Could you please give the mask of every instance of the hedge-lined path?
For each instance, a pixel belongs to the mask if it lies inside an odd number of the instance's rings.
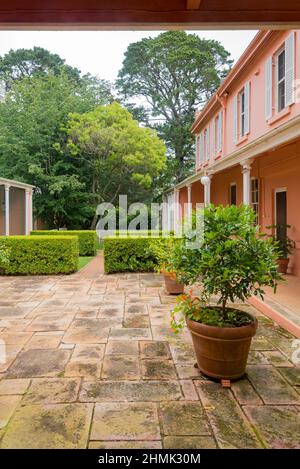
[[[0,365],[0,435],[2,448],[191,448],[283,448],[300,447],[300,370],[292,364],[293,337],[264,317],[259,317],[260,326],[249,357],[248,377],[234,384],[231,390],[221,388],[219,384],[209,381],[194,368],[195,357],[188,332],[176,337],[169,330],[169,312],[176,299],[165,295],[160,276],[152,274],[133,274],[89,276],[82,272],[71,276],[53,277],[0,277],[0,339],[6,343],[7,361]]]
[[[90,277],[92,278],[104,273],[104,265],[103,250],[100,250],[94,258],[85,266],[78,272],[73,275],[78,275],[82,277]]]

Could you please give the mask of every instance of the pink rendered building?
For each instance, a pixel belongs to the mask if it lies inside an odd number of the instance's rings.
[[[259,31],[214,95],[201,112],[196,115],[192,129],[196,142],[196,161],[194,174],[181,182],[166,195],[170,208],[174,202],[180,203],[180,209],[171,214],[168,209],[165,218],[165,227],[177,226],[179,219],[186,214],[188,201],[195,207],[195,203],[232,204],[250,204],[256,212],[257,222],[266,233],[266,226],[274,224],[289,224],[288,236],[295,241],[295,248],[291,257],[289,271],[300,277],[300,29],[287,31]]]

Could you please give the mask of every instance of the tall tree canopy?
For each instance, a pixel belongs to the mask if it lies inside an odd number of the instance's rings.
[[[21,180],[35,185],[38,189],[34,199],[36,214],[50,226],[74,228],[89,227],[94,219],[95,210],[98,203],[104,201],[114,201],[119,193],[127,193],[133,202],[144,198],[151,193],[154,179],[165,169],[165,145],[156,135],[154,130],[140,127],[129,112],[116,103],[111,104],[112,98],[110,91],[105,82],[89,76],[84,77],[77,83],[63,71],[59,76],[52,73],[25,78],[15,81],[0,105],[0,172],[3,177]]]
[[[93,215],[94,209],[91,198],[87,193],[84,182],[81,181],[77,170],[68,159],[59,153],[56,148],[56,144],[67,139],[61,127],[66,125],[69,114],[75,112],[82,113],[90,111],[98,105],[109,103],[112,99],[110,91],[102,81],[90,78],[76,82],[63,72],[59,75],[49,74],[45,76],[35,76],[16,81],[10,91],[6,93],[4,101],[0,103],[0,172],[3,177],[22,180],[38,187],[41,193],[34,198],[37,215],[51,226],[55,225],[80,226],[86,225]]]
[[[167,182],[176,182],[188,174],[194,162],[194,142],[190,132],[190,127],[194,119],[195,111],[207,101],[220,84],[220,79],[226,75],[232,62],[229,58],[229,54],[220,43],[214,40],[201,39],[196,34],[188,34],[183,31],[169,31],[161,34],[155,38],[145,38],[138,42],[130,44],[126,52],[122,68],[118,74],[117,87],[125,102],[133,98],[139,103],[136,115],[141,116],[146,112],[151,126],[157,128],[159,134],[165,141],[169,149],[169,158]],[[146,103],[141,110],[141,99]],[[132,109],[132,103],[128,102]]]
[[[6,90],[9,90],[14,82],[22,79],[39,75],[40,76],[44,76],[50,74],[58,75],[63,72],[70,78],[79,81],[80,77],[80,71],[77,69],[66,64],[64,59],[62,59],[59,55],[51,53],[47,50],[40,47],[35,47],[32,49],[23,49],[11,50],[1,58],[0,56],[0,81],[4,81]]]
[[[138,201],[141,194],[151,190],[156,177],[165,169],[166,151],[165,145],[157,136],[154,130],[139,126],[128,111],[115,102],[108,106],[102,106],[83,114],[71,114],[65,130],[67,137],[66,145],[61,148],[62,154],[69,153],[72,161],[76,166],[80,175],[80,180],[85,182],[97,204],[101,202],[114,202],[119,194],[126,194],[129,198],[129,202]],[[96,220],[95,216],[92,226],[94,228]]]

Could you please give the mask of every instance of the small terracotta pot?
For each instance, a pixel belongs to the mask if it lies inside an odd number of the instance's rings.
[[[184,284],[180,283],[176,280],[176,276],[172,276],[172,274],[164,274],[165,286],[167,293],[172,295],[176,295],[183,294],[184,292]]]
[[[243,376],[245,372],[251,341],[256,332],[257,326],[257,319],[252,317],[253,321],[248,325],[237,327],[218,327],[202,324],[186,318],[187,325],[191,333],[197,360],[198,366],[201,372],[209,377],[220,379],[237,379]]]
[[[287,272],[289,261],[289,259],[279,259],[277,260],[278,268],[278,272],[281,273],[286,274]]]

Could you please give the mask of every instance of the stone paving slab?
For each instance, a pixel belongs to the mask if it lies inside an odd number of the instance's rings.
[[[159,409],[160,418],[163,428],[164,435],[177,435],[188,436],[207,435],[210,433],[207,419],[203,408],[200,402],[186,402],[182,401],[178,402],[169,402],[160,404]]]
[[[99,403],[95,405],[94,415],[91,433],[91,440],[97,440],[160,440],[160,431],[156,405],[152,403],[142,403]]]
[[[91,449],[162,449],[161,441],[147,441],[133,440],[131,441],[90,441],[88,448]]]
[[[10,422],[10,424],[2,439],[1,448],[38,448],[45,449],[50,448],[65,449],[72,449],[86,448],[88,440],[89,430],[91,424],[92,410],[92,406],[88,404],[77,404],[35,405],[30,405],[19,408]]]
[[[32,349],[20,353],[7,372],[7,376],[13,378],[23,378],[45,376],[55,376],[62,372],[70,356],[70,352],[62,350],[42,349],[38,350]]]
[[[219,383],[197,381],[196,386],[202,403],[205,409],[219,447],[224,449],[233,448],[243,449],[244,448],[254,449],[263,447],[261,441],[258,440],[251,426],[247,421],[237,402],[227,390],[220,387]]]
[[[285,448],[300,449],[300,414],[295,413],[295,408],[288,406],[262,406],[258,407],[252,406],[245,406],[244,411],[250,420],[262,436],[268,448]]]
[[[217,445],[213,437],[203,436],[168,436],[163,438],[163,444],[165,449],[216,449]]]
[[[52,378],[54,379],[33,379],[28,391],[24,397],[22,404],[52,404],[74,402],[77,400],[77,396],[79,391],[80,383],[80,379]]]
[[[97,273],[87,269],[70,276],[20,277],[1,277],[0,337],[6,343],[6,362],[0,364],[0,448],[180,448],[184,449],[219,448],[299,448],[300,408],[300,367],[295,365],[292,360],[294,337],[268,319],[258,314],[259,330],[252,343],[246,377],[232,384],[232,389],[222,389],[219,383],[211,381],[194,367],[195,355],[188,330],[177,336],[170,330],[170,311],[177,300],[165,293],[162,278],[155,274],[125,274],[103,275],[97,263]],[[241,305],[243,309],[254,312],[252,307]]]

